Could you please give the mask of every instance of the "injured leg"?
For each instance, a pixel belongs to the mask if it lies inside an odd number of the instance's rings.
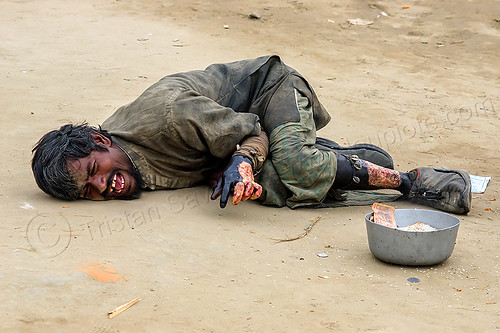
[[[404,194],[406,198],[416,203],[427,205],[444,211],[461,214],[467,214],[471,208],[471,182],[468,173],[463,170],[454,170],[425,167],[414,169],[406,173],[388,169],[360,159],[355,155],[336,154],[337,160],[337,170],[332,189],[354,190],[395,189]]]
[[[370,162],[359,159],[356,155],[346,156],[342,154],[337,154],[337,173],[332,187],[335,189],[354,190],[385,189],[395,189],[405,194],[409,192],[411,184],[408,174],[379,166]]]

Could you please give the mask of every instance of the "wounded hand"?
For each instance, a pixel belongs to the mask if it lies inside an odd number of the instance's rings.
[[[259,198],[262,192],[262,187],[254,181],[252,163],[248,157],[237,155],[232,157],[227,168],[219,179],[217,185],[214,189],[210,199],[215,200],[220,196],[220,207],[223,208],[226,206],[230,192],[233,191],[233,197],[232,201],[235,206],[240,202],[249,199],[249,198],[253,200]]]

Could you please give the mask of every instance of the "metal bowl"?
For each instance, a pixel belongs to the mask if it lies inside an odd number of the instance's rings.
[[[369,220],[373,213],[367,214],[365,218],[369,246],[370,250],[375,257],[385,262],[402,265],[415,266],[421,266],[438,264],[444,261],[450,257],[453,251],[460,223],[458,218],[449,214],[441,212],[421,209],[395,209],[395,218],[399,227],[403,227],[411,225],[418,221],[425,223],[437,229],[436,231],[406,231],[381,225]]]

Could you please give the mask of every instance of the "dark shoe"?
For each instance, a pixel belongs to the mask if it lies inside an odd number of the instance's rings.
[[[393,169],[394,165],[392,157],[383,149],[377,146],[372,144],[368,144],[364,143],[346,147],[341,146],[335,142],[325,138],[317,137],[316,140],[316,147],[321,150],[328,150],[343,154],[348,156],[353,155],[357,155],[360,159],[368,161],[375,164],[386,168]]]
[[[412,184],[408,196],[411,201],[436,208],[444,211],[459,214],[466,214],[470,211],[471,205],[471,183],[469,175],[465,170],[458,170],[438,169],[427,167],[411,170],[408,174]]]

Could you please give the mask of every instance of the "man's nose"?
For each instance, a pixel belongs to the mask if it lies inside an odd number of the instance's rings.
[[[107,188],[107,184],[106,177],[103,175],[96,175],[94,176],[89,178],[89,182],[93,185],[92,186],[96,188],[101,195]]]

